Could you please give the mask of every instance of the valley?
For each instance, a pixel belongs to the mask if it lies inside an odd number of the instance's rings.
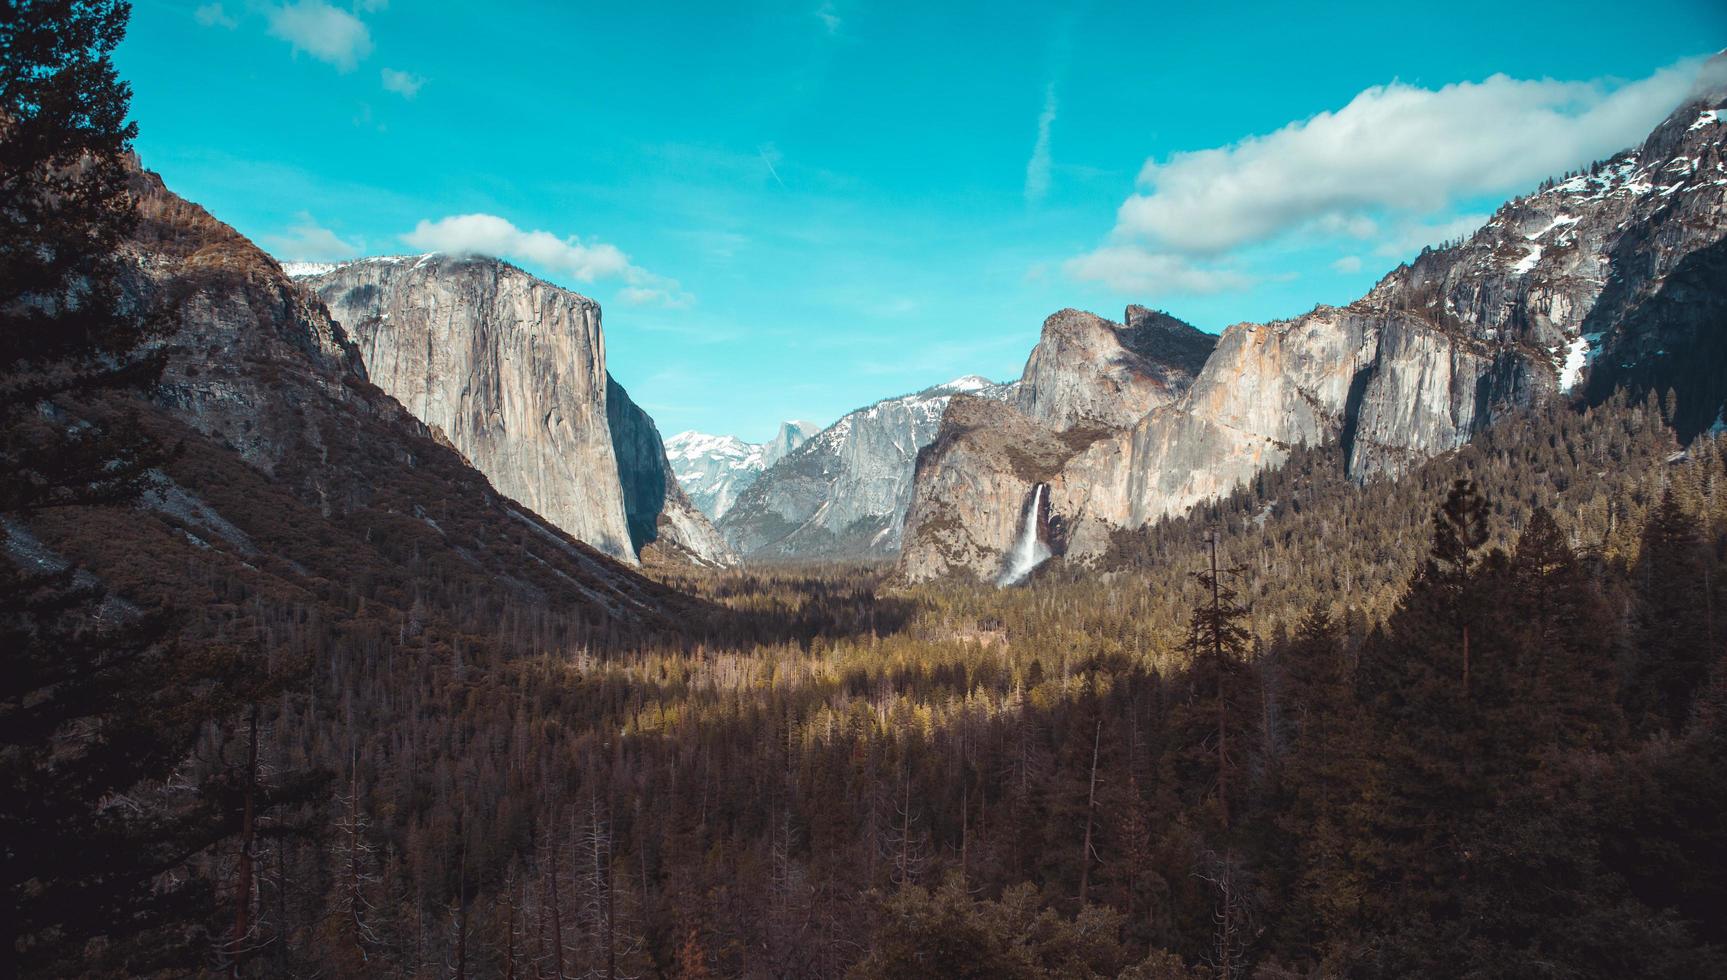
[[[480,213],[420,222],[397,255],[335,239],[340,259],[245,234],[149,169],[112,56],[134,14],[126,4],[26,2],[0,26],[0,584],[0,975],[25,977],[828,978],[972,977],[1179,980],[1416,977],[1705,977],[1727,972],[1727,583],[1727,53],[1686,64],[1686,88],[1637,144],[1530,186],[1459,235],[1397,262],[1355,301],[1213,332],[1140,302],[1047,314],[1016,378],[950,373],[940,336],[916,383],[851,410],[780,422],[765,441],[659,423],[696,416],[679,393],[730,338],[682,285],[602,241],[527,231]],[[382,22],[388,5],[300,3],[236,13],[213,4],[183,18],[228,33],[260,15],[285,36],[310,12],[323,24]],[[868,361],[866,328],[773,338],[897,380],[902,365]],[[1057,101],[1053,82],[1019,210],[1041,207]],[[832,377],[796,386],[727,377],[728,399],[824,397]],[[810,176],[767,143],[754,154],[779,192]],[[686,234],[726,269],[750,238]],[[1120,221],[1143,208],[1179,155],[1146,170]],[[869,282],[871,324],[915,314]],[[380,84],[410,103],[427,79],[384,68]],[[435,247],[451,229],[479,227],[497,247]],[[665,338],[652,359],[607,356],[645,336]],[[764,318],[808,284],[787,282],[761,300]],[[507,192],[495,175],[451,198]]]

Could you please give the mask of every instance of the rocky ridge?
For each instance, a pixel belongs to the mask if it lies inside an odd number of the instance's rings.
[[[355,340],[369,376],[488,476],[498,487],[572,535],[621,560],[634,562],[642,548],[658,540],[666,551],[721,565],[734,559],[718,534],[678,489],[656,428],[607,373],[600,307],[592,300],[548,283],[497,259],[434,254],[363,259],[345,263],[287,268],[299,284],[319,297]]]
[[[996,384],[978,376],[967,376],[908,395],[884,400],[847,414],[765,470],[724,515],[718,525],[734,548],[747,558],[799,560],[891,557],[898,552],[919,451],[935,439],[949,401],[959,394],[998,400],[1012,398],[1017,386]]]
[[[800,446],[821,427],[813,422],[783,421],[772,440],[754,445],[731,435],[711,435],[693,431],[679,433],[666,440],[667,452],[678,482],[701,511],[716,521],[722,518],[739,497],[765,470]]]
[[[1185,391],[1123,424],[1141,402],[1131,397],[1144,389],[1092,370],[1087,389],[1030,404],[1029,420],[1059,434],[1090,418],[1107,430],[1072,453],[1049,477],[1049,508],[1071,558],[1100,555],[1117,529],[1138,527],[1227,492],[1261,470],[1281,463],[1294,445],[1339,441],[1353,478],[1394,473],[1436,453],[1456,448],[1510,409],[1585,388],[1597,397],[1639,376],[1649,388],[1687,378],[1677,395],[1692,429],[1720,418],[1727,393],[1727,358],[1706,311],[1721,311],[1719,270],[1727,266],[1727,163],[1723,154],[1727,90],[1716,80],[1675,111],[1642,145],[1505,205],[1482,228],[1457,245],[1429,251],[1392,271],[1362,299],[1345,307],[1319,307],[1293,320],[1230,326]],[[1001,464],[980,463],[979,422],[974,413],[957,419],[920,468],[899,571],[913,581],[956,573],[993,576],[1013,537],[984,516],[1023,501],[1027,483]],[[968,480],[946,471],[962,467],[976,471]]]
[[[354,602],[407,612],[416,587],[458,590],[478,603],[550,605],[590,624],[670,624],[689,603],[562,531],[496,490],[437,434],[369,380],[360,350],[317,298],[296,287],[275,261],[227,225],[167,189],[156,175],[138,167],[130,184],[140,212],[139,226],[121,248],[126,295],[141,310],[167,310],[164,374],[149,402],[138,406],[141,424],[162,442],[181,447],[164,465],[157,488],[135,510],[98,515],[57,529],[56,544],[115,583],[176,597],[207,592],[226,575],[246,584],[258,602]]]

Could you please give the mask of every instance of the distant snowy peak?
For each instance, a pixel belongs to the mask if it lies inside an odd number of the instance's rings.
[[[919,452],[934,440],[949,402],[957,395],[1009,399],[1016,386],[998,384],[980,376],[968,375],[912,393],[885,399],[849,413],[781,460],[769,466],[729,511],[719,525],[735,549],[747,556],[770,559],[846,559],[890,556],[897,553]]]
[[[804,443],[819,427],[814,423],[803,421],[785,421],[768,443],[748,443],[733,435],[714,435],[691,431],[681,432],[666,441],[666,450],[679,482],[693,502],[712,519],[718,520],[766,469]]]
[[[925,397],[966,393],[976,393],[997,386],[995,382],[978,375],[967,375],[928,389],[918,394]]]
[[[1586,384],[1598,361],[1623,340],[1604,326],[1655,293],[1689,253],[1712,243],[1727,215],[1727,87],[1703,90],[1656,127],[1642,143],[1504,204],[1479,229],[1460,241],[1429,250],[1389,274],[1353,308],[1410,310],[1440,324],[1465,328],[1486,343],[1516,343],[1547,352],[1554,388],[1565,393]],[[1622,256],[1640,255],[1639,263],[1625,263]],[[1637,360],[1629,350],[1617,361]]]
[[[694,462],[709,459],[723,459],[739,465],[747,465],[752,459],[759,458],[761,447],[747,443],[734,436],[705,434],[691,430],[679,433],[667,439],[666,444],[668,455],[674,462]]]
[[[370,264],[391,266],[412,264],[416,265],[439,257],[441,253],[424,253],[420,254],[364,257],[336,262],[318,262],[284,261],[279,264],[289,279],[305,279],[323,276],[350,267]]]

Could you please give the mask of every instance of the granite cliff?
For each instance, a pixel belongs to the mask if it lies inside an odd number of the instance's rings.
[[[297,287],[273,259],[206,211],[168,191],[156,175],[138,168],[130,181],[142,220],[121,251],[126,296],[139,310],[165,310],[167,331],[158,343],[167,365],[151,399],[132,407],[146,431],[179,450],[165,462],[156,487],[138,508],[90,517],[81,525],[38,527],[50,545],[121,586],[178,600],[207,593],[213,610],[245,593],[247,610],[296,603],[365,610],[352,625],[357,636],[388,622],[413,623],[417,594],[460,594],[476,608],[502,609],[516,604],[556,609],[583,628],[665,627],[688,613],[690,602],[585,544],[498,491],[432,430],[369,379],[360,349],[316,297]],[[128,410],[97,404],[90,411]]]
[[[1027,400],[1024,391],[1050,370],[1045,353],[1087,365],[1097,362],[1083,346],[1050,338],[1050,324],[1020,383],[1022,419],[1001,416],[995,423],[1016,432],[1031,423],[1077,447],[1057,465],[1038,469],[1049,488],[1050,521],[1068,555],[1082,559],[1102,553],[1115,529],[1138,527],[1221,494],[1285,459],[1293,445],[1339,442],[1353,478],[1398,472],[1427,457],[1456,448],[1511,409],[1554,397],[1603,397],[1617,386],[1675,390],[1682,436],[1720,420],[1727,393],[1727,345],[1721,338],[1727,223],[1727,87],[1702,87],[1640,145],[1502,206],[1480,230],[1450,247],[1429,250],[1386,275],[1365,297],[1345,307],[1321,307],[1291,320],[1230,326],[1184,390],[1147,397],[1151,384],[1086,366],[1068,372],[1080,386],[1057,397]],[[958,573],[987,578],[996,574],[1015,532],[987,516],[1021,506],[1028,479],[1000,461],[986,462],[985,421],[970,409],[952,419],[921,462],[899,571],[911,581]],[[1086,316],[1066,311],[1051,318],[1059,326]]]
[[[657,541],[666,553],[686,555],[704,563],[728,564],[733,558],[712,526],[678,490],[656,428],[607,373],[600,307],[592,300],[548,283],[496,258],[431,255],[364,259],[335,265],[288,267],[299,283],[320,298],[354,339],[370,378],[466,457],[498,487],[577,538],[621,560],[634,562],[642,548]]]
[[[1014,387],[998,385],[972,375],[908,395],[884,400],[847,414],[765,470],[725,514],[718,525],[735,549],[747,558],[795,560],[891,557],[897,553],[919,451],[935,438],[950,399],[965,394],[1001,399],[1012,397]]]
[[[714,521],[720,520],[742,494],[767,469],[800,446],[822,427],[807,421],[783,421],[774,437],[765,443],[751,444],[731,435],[711,435],[693,431],[682,432],[666,440],[667,453],[672,462],[677,480],[697,507]]]

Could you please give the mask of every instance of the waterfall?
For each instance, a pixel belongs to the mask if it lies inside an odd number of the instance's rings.
[[[1034,569],[1051,555],[1050,549],[1042,540],[1040,535],[1043,502],[1047,492],[1047,484],[1039,483],[1035,487],[1022,515],[1020,536],[1007,556],[1007,561],[998,581],[998,586],[1009,586],[1019,583]]]

